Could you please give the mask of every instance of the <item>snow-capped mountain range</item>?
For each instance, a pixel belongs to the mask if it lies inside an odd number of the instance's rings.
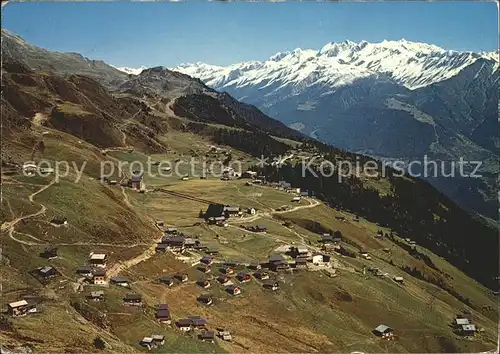
[[[398,41],[385,41],[378,43],[344,41],[340,43],[329,43],[319,50],[300,49],[276,54],[264,61],[251,61],[225,66],[220,66],[203,63],[182,64],[172,69],[200,79],[210,86],[220,90],[226,87],[240,87],[250,86],[262,88],[272,85],[277,91],[284,85],[293,85],[304,89],[310,86],[320,85],[334,88],[349,84],[357,79],[377,75],[383,75],[410,89],[415,89],[448,79],[481,58],[495,61],[498,68],[498,53],[492,52],[477,53],[446,50],[434,45],[408,41],[403,39]],[[117,68],[129,74],[139,74],[145,68]]]

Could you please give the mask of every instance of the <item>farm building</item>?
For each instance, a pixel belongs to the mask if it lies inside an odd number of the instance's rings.
[[[256,213],[256,209],[254,208],[248,208],[247,211],[247,213],[251,215],[255,215]]]
[[[373,330],[373,333],[377,336],[384,338],[392,337],[393,335],[394,330],[391,328],[385,325],[382,324],[378,326]]]
[[[157,308],[156,310],[155,317],[160,323],[164,323],[169,324],[171,323],[171,318],[170,314],[169,309]]]
[[[264,280],[269,279],[269,274],[267,272],[261,271],[260,270],[256,272],[255,271],[254,275],[257,279]]]
[[[183,273],[184,274],[178,274],[175,276],[179,281],[183,283],[188,281],[189,279],[187,274]]]
[[[210,281],[205,279],[201,279],[197,281],[197,285],[198,285],[203,288],[205,288],[205,289],[210,287],[211,285]]]
[[[192,321],[189,319],[182,319],[176,322],[177,329],[178,327],[180,331],[186,332],[191,331],[192,327]]]
[[[207,265],[211,265],[213,262],[213,258],[209,256],[205,256],[200,259],[200,262]]]
[[[211,266],[209,265],[202,265],[196,268],[198,269],[198,270],[206,274],[210,272],[211,272]]]
[[[8,314],[13,317],[25,316],[26,315],[30,313],[34,313],[37,312],[37,308],[35,303],[28,302],[28,301],[23,299],[18,301],[14,302],[8,304]]]
[[[106,254],[98,253],[91,253],[89,259],[89,264],[92,266],[98,267],[102,267],[102,268],[106,267],[107,257],[107,255]]]
[[[92,275],[92,268],[89,266],[81,266],[83,267],[78,267],[75,272],[80,275],[83,276],[87,277],[91,277]]]
[[[43,258],[47,259],[51,259],[57,257],[58,253],[57,255],[58,248],[54,246],[49,245],[45,247],[44,250],[40,255]]]
[[[168,276],[162,276],[159,278],[159,282],[166,285],[171,286],[173,285],[173,281],[172,277]]]
[[[126,294],[123,300],[125,304],[133,306],[138,306],[142,305],[142,296],[139,294]]]
[[[225,217],[225,211],[224,213],[225,206],[222,204],[210,204],[204,214],[205,219],[221,217]]]
[[[206,342],[214,343],[215,339],[215,335],[214,332],[210,331],[205,331],[200,334],[199,335],[199,339]]]
[[[295,268],[298,269],[306,269],[307,267],[307,260],[303,258],[297,258],[295,261]]]
[[[97,302],[105,300],[104,299],[104,291],[92,291],[88,297],[89,299]]]
[[[275,291],[279,289],[279,283],[273,280],[268,279],[263,282],[263,287],[270,290]]]
[[[59,273],[54,267],[48,266],[44,266],[46,267],[41,267],[36,270],[37,274],[40,278],[44,280],[48,280],[57,276]]]
[[[166,244],[169,250],[173,251],[174,252],[183,252],[185,248],[185,244],[186,240],[185,237],[181,236],[171,236],[173,237],[167,236],[163,236],[165,237],[162,237],[161,243]]]
[[[202,295],[198,297],[197,300],[199,302],[202,304],[209,306],[209,305],[213,304],[213,300],[211,296],[207,295]]]
[[[51,223],[58,226],[63,225],[67,225],[68,223],[67,218],[63,216],[56,215],[51,219]]]
[[[156,252],[166,252],[169,248],[169,246],[168,245],[163,243],[159,243],[156,248]]]
[[[120,285],[118,286],[128,287],[130,282],[130,281],[129,277],[125,276],[116,276],[110,278],[110,282],[113,284]]]

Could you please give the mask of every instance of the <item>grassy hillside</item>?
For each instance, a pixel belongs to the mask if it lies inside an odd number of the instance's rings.
[[[419,229],[408,228],[405,235],[394,225],[379,226],[371,213],[373,195],[393,197],[393,180],[370,180],[371,194],[353,194],[341,189],[337,199],[303,197],[299,203],[291,202],[294,195],[269,185],[247,185],[243,179],[225,181],[208,173],[206,180],[193,176],[185,163],[178,173],[191,175],[187,181],[178,176],[145,176],[145,193],[120,185],[130,174],[126,162],[188,161],[193,158],[222,162],[230,156],[245,169],[256,161],[251,157],[263,150],[275,155],[282,153],[312,157],[325,147],[306,142],[270,137],[260,141],[261,133],[241,125],[234,131],[216,121],[193,122],[187,117],[178,117],[166,108],[156,111],[146,98],[116,97],[91,79],[79,76],[64,79],[54,75],[35,72],[21,65],[6,73],[1,85],[12,93],[2,98],[2,110],[6,112],[2,150],[2,213],[1,218],[2,262],[2,311],[6,311],[8,303],[29,296],[37,298],[39,313],[17,318],[2,315],[1,343],[9,350],[21,346],[33,348],[35,352],[96,352],[102,339],[108,352],[136,352],[144,350],[138,341],[153,334],[165,335],[165,343],[156,352],[477,352],[494,349],[498,335],[496,299],[491,292],[419,241]],[[309,263],[307,269],[269,274],[281,285],[279,291],[266,290],[255,276],[247,283],[231,280],[242,288],[242,294],[235,297],[213,279],[211,289],[202,289],[195,281],[219,276],[221,263],[228,260],[239,262],[236,271],[249,271],[247,263],[266,260],[290,245],[309,247],[311,252],[321,252],[319,230],[341,231],[344,239],[339,243],[349,256],[328,250],[332,266],[320,267]],[[154,252],[162,233],[153,222],[158,219],[220,252],[210,274],[200,272],[197,262],[206,253],[193,249],[180,254]],[[204,316],[209,330],[230,329],[234,340],[205,343],[197,339],[197,332],[182,334],[175,326],[157,323],[153,307],[160,302],[168,304],[174,322],[187,316]],[[88,284],[74,271],[87,263],[91,251],[108,254],[107,277],[121,275],[130,277],[130,289],[114,285],[98,286]],[[207,224],[198,216],[212,202],[257,209],[257,214],[230,218],[227,228]],[[69,169],[37,177],[23,176],[21,165],[30,160],[52,164],[67,160]],[[456,314],[468,311],[480,332],[468,339],[455,334],[450,325]],[[60,273],[48,283],[40,282],[31,271],[49,264]],[[370,333],[379,323],[394,327],[395,340],[387,341]],[[176,280],[171,288],[159,283],[159,276],[187,273],[189,280],[183,284]],[[114,185],[100,182],[102,162],[114,168]],[[123,297],[129,293],[142,294],[143,307],[124,306]],[[367,208],[357,211],[362,220],[355,222],[347,202],[351,197]],[[58,247],[58,257],[50,260],[39,257],[47,244]],[[88,301],[87,296],[94,290],[104,290],[104,302]],[[212,294],[214,306],[203,306],[195,300],[202,294]],[[51,223],[54,216],[67,218],[68,225],[56,226]],[[256,224],[266,226],[266,232],[256,233],[245,229]],[[417,239],[416,252],[410,249],[405,238]],[[383,276],[374,276],[367,268],[378,267]],[[394,236],[376,239],[378,229]],[[434,209],[450,210],[449,204],[432,205]],[[359,250],[369,251],[371,261],[360,256]],[[403,284],[395,283],[394,276],[403,276]],[[278,210],[285,204],[291,207],[286,211]],[[433,196],[431,202],[444,201]]]

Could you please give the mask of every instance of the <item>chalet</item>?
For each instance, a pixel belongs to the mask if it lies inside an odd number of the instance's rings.
[[[91,301],[99,302],[104,300],[104,291],[92,291],[88,297],[88,299],[93,300]]]
[[[247,211],[247,213],[251,215],[255,215],[256,213],[256,209],[254,208],[248,208]]]
[[[170,235],[177,235],[178,233],[178,232],[177,228],[169,227],[164,230],[165,232],[165,234]]]
[[[153,343],[157,346],[165,345],[163,344],[165,343],[164,336],[162,335],[152,335],[151,338],[153,339]]]
[[[187,176],[185,176],[180,179],[183,181],[188,181],[189,179],[189,177]]]
[[[197,298],[198,303],[199,301],[200,303],[208,306],[213,304],[213,300],[211,296],[207,295],[202,295]]]
[[[294,202],[299,202],[301,201],[301,197],[300,196],[297,196],[293,197],[291,201]]]
[[[261,264],[258,262],[251,262],[248,266],[249,269],[256,270],[260,270],[261,268]]]
[[[382,325],[377,326],[372,332],[377,336],[384,338],[389,338],[393,336],[393,329],[385,325],[381,324]]]
[[[264,280],[269,279],[269,274],[267,272],[261,271],[260,270],[256,272],[255,271],[254,275],[257,279]]]
[[[177,236],[167,237],[164,236],[161,241],[161,243],[168,245],[168,249],[174,252],[183,252],[185,248],[185,241],[186,241],[185,237],[181,236]]]
[[[89,263],[91,266],[104,268],[105,266],[106,268],[107,256],[106,254],[96,253],[91,253],[89,258]]]
[[[207,289],[205,288],[210,288],[211,284],[209,280],[203,279],[201,279],[197,281],[197,285],[199,285],[201,287]]]
[[[139,294],[127,294],[123,299],[123,300],[126,305],[135,306],[141,306],[142,304],[142,296]]]
[[[117,185],[118,184],[117,180],[110,180],[109,183],[109,185]]]
[[[230,332],[225,330],[222,330],[217,333],[218,337],[225,341],[232,341],[232,336]]]
[[[116,276],[110,278],[110,282],[119,286],[126,287],[128,287],[130,282],[130,281],[129,277],[125,276]]]
[[[81,266],[83,267],[78,267],[76,270],[76,274],[78,274],[82,276],[88,277],[92,277],[92,268],[89,266]]]
[[[292,246],[289,251],[288,254],[294,258],[304,258],[306,259],[310,257],[311,256],[311,252],[305,247],[300,246],[298,247],[294,247]]]
[[[330,256],[321,254],[314,254],[312,258],[312,262],[314,265],[321,266],[325,266],[329,264],[330,260]]]
[[[303,258],[297,258],[295,261],[295,268],[298,269],[306,269],[307,267],[307,260]]]
[[[283,260],[275,262],[269,264],[269,268],[274,271],[276,272],[285,271],[289,269],[290,267],[289,263]]]
[[[259,225],[255,225],[257,226],[252,226],[247,230],[254,232],[266,232],[267,228],[263,226]]]
[[[355,222],[359,222],[360,218],[359,220],[359,216],[355,215],[353,217],[353,221]]]
[[[170,324],[171,322],[171,318],[170,313],[168,308],[156,308],[156,311],[155,316],[156,320],[162,323]]]
[[[221,217],[225,217],[225,211],[224,213],[225,206],[221,204],[210,204],[204,214],[205,219]]]
[[[130,188],[138,190],[143,189],[143,174],[141,173],[134,173],[131,175],[130,182]]]
[[[159,278],[159,282],[168,286],[172,286],[173,285],[173,281],[172,277],[168,276],[162,276]]]
[[[57,270],[53,267],[49,266],[44,266],[46,267],[41,267],[37,269],[37,273],[40,278],[44,280],[48,280],[53,278],[57,276],[59,274]]]
[[[221,273],[226,274],[233,274],[234,272],[233,268],[225,264],[220,268]]]
[[[263,180],[259,179],[254,179],[253,182],[253,184],[262,184],[263,182]]]
[[[200,259],[200,262],[207,265],[211,265],[213,262],[213,258],[209,256],[205,256]]]
[[[177,274],[175,277],[182,283],[184,283],[188,281],[189,279],[188,280],[188,275],[184,273],[182,274]]]
[[[51,223],[58,226],[63,225],[67,225],[68,223],[67,218],[62,216],[55,216],[51,219]]]
[[[399,283],[403,283],[403,277],[397,276],[396,276],[392,279],[396,282]]]
[[[217,280],[221,285],[228,285],[232,284],[231,280],[228,276],[224,275],[222,275],[218,277]]]
[[[186,332],[191,331],[192,327],[192,321],[189,319],[182,319],[176,322],[177,329],[178,327],[180,331]]]
[[[103,269],[96,269],[92,271],[92,281],[94,285],[104,285],[107,283],[106,280],[106,271]]]
[[[43,258],[47,259],[51,259],[57,257],[57,247],[48,245],[50,246],[48,246],[45,247],[43,252],[39,255]]]
[[[263,287],[270,290],[275,291],[279,289],[279,283],[273,280],[268,279],[263,282]]]
[[[25,299],[14,302],[8,304],[8,314],[13,317],[25,316],[31,313],[33,313],[37,312],[37,310],[36,303],[32,302],[29,302]]]
[[[164,226],[164,221],[162,220],[156,220],[155,223],[158,227],[159,225],[159,227]]]
[[[211,266],[209,265],[202,265],[197,268],[197,269],[202,272],[206,274],[210,272],[211,272]]]
[[[157,243],[156,249],[155,247],[156,252],[166,252],[169,248],[169,246],[167,244],[163,243],[159,243],[158,245]]]
[[[188,316],[188,318],[191,322],[191,324],[194,328],[199,329],[205,329],[207,324],[207,321],[204,319],[198,316]]]
[[[157,346],[153,343],[153,338],[149,337],[144,337],[139,343],[142,347],[146,348],[149,350],[150,350]]]
[[[328,234],[323,234],[321,238],[321,241],[323,244],[332,243],[334,242],[333,237],[332,235]]]
[[[465,325],[469,325],[470,323],[469,319],[465,318],[456,318],[453,322],[453,324],[454,328],[458,329]]]
[[[200,244],[200,241],[196,239],[190,237],[186,237],[188,238],[185,238],[185,242],[184,246],[187,248],[191,249]]]
[[[214,343],[215,339],[215,335],[214,332],[210,331],[205,331],[200,334],[199,335],[199,339],[206,342]]]
[[[461,325],[459,331],[460,334],[466,336],[473,336],[476,332],[476,326],[473,324],[467,324],[465,325]]]
[[[225,289],[230,294],[236,296],[241,294],[241,288],[237,286],[233,285],[231,285]]]
[[[377,233],[376,237],[380,239],[383,237],[383,233],[380,229]]]
[[[367,256],[368,255],[368,251],[364,250],[360,250],[359,253],[363,256]]]
[[[237,274],[236,278],[242,283],[250,281],[250,275],[246,273],[241,272]]]
[[[238,207],[224,206],[223,210],[224,214],[224,216],[228,217],[236,215],[241,215],[242,213],[240,207]]]

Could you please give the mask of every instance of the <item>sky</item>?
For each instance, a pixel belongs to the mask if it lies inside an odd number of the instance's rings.
[[[2,27],[21,36],[30,43],[51,50],[77,52],[92,59],[100,59],[119,67],[161,66],[173,67],[181,63],[203,62],[213,64],[224,65],[251,60],[264,60],[276,53],[298,48],[307,49],[319,49],[327,43],[347,40],[375,42],[403,39],[434,44],[446,49],[478,51],[493,51],[498,49],[498,10],[495,2],[316,2],[225,2],[187,1],[183,2],[37,2],[8,3],[2,10]]]

